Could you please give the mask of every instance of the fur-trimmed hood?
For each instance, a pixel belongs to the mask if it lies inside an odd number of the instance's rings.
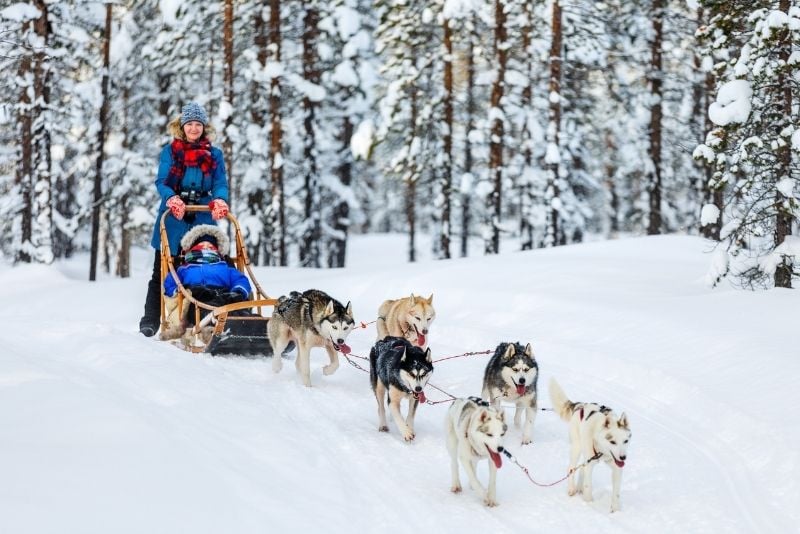
[[[183,237],[180,242],[183,251],[189,250],[196,240],[204,235],[210,235],[216,238],[217,242],[217,247],[221,256],[225,256],[229,255],[230,249],[230,241],[228,237],[218,226],[214,225],[205,224],[192,227]]]

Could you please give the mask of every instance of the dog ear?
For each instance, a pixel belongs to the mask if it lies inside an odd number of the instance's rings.
[[[352,306],[350,301],[348,301],[345,311],[348,316],[352,317]]]
[[[432,301],[433,295],[431,292],[431,294],[428,298],[427,300],[428,304],[432,304]]]
[[[513,343],[509,343],[506,348],[506,349],[502,359],[507,360],[514,356],[516,353],[515,347]]]
[[[406,349],[407,348],[403,347],[403,353],[400,360],[401,362],[405,362],[406,358]]]
[[[613,421],[610,413],[606,415],[606,416],[604,424],[604,428],[610,428],[611,424]]]
[[[479,420],[480,423],[484,423],[488,418],[488,413],[485,409],[481,409],[480,413]]]
[[[530,343],[527,343],[525,349],[524,353],[525,355],[530,357],[533,355],[533,351]]]
[[[324,312],[326,316],[328,315],[332,315],[334,312],[334,305],[333,300],[329,300]]]
[[[625,413],[623,412],[619,418],[618,421],[618,426],[623,429],[629,429],[629,425],[627,417]]]
[[[426,360],[428,363],[432,363],[432,359],[431,352],[430,348],[428,347],[425,352]]]
[[[410,305],[413,306],[415,305],[416,299],[413,293],[413,291],[410,296]]]

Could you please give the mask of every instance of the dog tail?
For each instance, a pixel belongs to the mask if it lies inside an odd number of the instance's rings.
[[[569,421],[572,415],[573,409],[575,404],[569,400],[563,390],[555,380],[554,378],[551,378],[549,385],[549,392],[554,411],[565,421]]]

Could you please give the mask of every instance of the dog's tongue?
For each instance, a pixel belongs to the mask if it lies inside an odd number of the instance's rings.
[[[420,347],[424,347],[426,342],[426,337],[424,334],[418,333],[417,344]]]
[[[614,460],[617,466],[621,468],[624,467],[625,462],[617,459],[618,458],[614,457]]]
[[[493,451],[487,447],[490,457],[493,462],[498,469],[501,468],[502,464],[502,459],[499,453]]]
[[[338,349],[341,353],[346,354],[350,354],[351,350],[351,349],[347,344],[343,343],[338,345]]]
[[[426,401],[426,397],[424,391],[420,391],[417,395],[417,400],[420,402],[418,403],[424,404]]]
[[[524,395],[525,391],[525,385],[518,384],[517,386],[516,384],[516,390],[517,394],[521,396]]]

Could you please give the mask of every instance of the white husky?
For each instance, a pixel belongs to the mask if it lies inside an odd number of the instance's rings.
[[[462,489],[459,476],[459,459],[467,473],[471,488],[482,495],[486,505],[492,507],[497,505],[496,496],[496,472],[502,466],[503,438],[507,430],[503,411],[492,406],[478,397],[472,397],[465,399],[456,399],[449,408],[446,420],[447,445],[451,460],[452,481],[451,492],[458,493]],[[478,480],[475,471],[477,461],[489,457],[489,482],[487,491]]]
[[[603,460],[612,468],[611,513],[620,510],[619,498],[622,472],[627,455],[626,453],[631,434],[627,418],[624,413],[618,417],[608,407],[592,403],[571,402],[555,380],[551,379],[549,387],[550,396],[554,409],[562,419],[569,422],[570,446],[570,473],[568,487],[568,493],[571,497],[581,490],[584,501],[592,501],[592,473],[596,460]],[[581,455],[586,463],[580,474],[577,487],[574,480],[574,470]]]

